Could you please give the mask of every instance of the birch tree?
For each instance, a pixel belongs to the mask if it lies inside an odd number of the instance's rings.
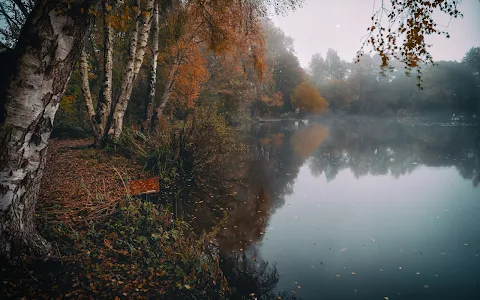
[[[9,83],[1,92],[0,98],[5,99],[0,117],[0,254],[10,258],[25,253],[47,257],[51,252],[51,246],[36,231],[34,220],[35,207],[46,157],[47,145],[51,132],[56,111],[76,61],[78,61],[85,37],[90,31],[93,18],[87,11],[96,2],[92,0],[71,0],[67,2],[53,0],[38,0],[22,28],[21,33],[12,54],[16,64],[7,78],[1,78]]]
[[[159,13],[160,15],[158,3],[154,8],[153,25],[152,23],[153,29],[152,33],[153,37],[152,54],[150,66],[150,71],[148,91],[148,95],[146,107],[146,118],[145,123],[147,126],[151,123],[153,115],[153,108],[155,101],[156,92],[157,76],[157,72],[159,49],[159,30],[160,26]]]
[[[80,60],[80,69],[82,76],[82,91],[93,132],[96,146],[99,147],[103,146],[105,139],[115,143],[120,137],[122,130],[124,117],[132,91],[134,83],[142,65],[145,54],[149,34],[151,26],[152,12],[156,0],[147,0],[144,7],[142,8],[140,1],[136,0],[135,5],[130,9],[128,6],[122,9],[122,14],[128,14],[133,17],[134,25],[130,35],[128,58],[122,78],[119,95],[116,100],[114,107],[112,104],[112,88],[113,82],[112,78],[113,58],[113,41],[114,29],[113,22],[114,15],[110,13],[112,6],[116,5],[118,1],[104,1],[103,8],[104,20],[104,59],[103,63],[104,75],[102,89],[99,96],[96,109],[94,111],[93,98],[90,92],[88,77],[88,61],[86,52],[81,56],[86,58]],[[124,15],[120,18],[126,19]]]

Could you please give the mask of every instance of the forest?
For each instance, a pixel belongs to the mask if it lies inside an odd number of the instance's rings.
[[[372,143],[410,153],[392,140],[380,142],[353,127],[330,132],[320,125],[305,126],[294,133],[284,129],[274,134],[262,132],[261,124],[283,120],[331,120],[343,116],[419,117],[437,115],[448,118],[453,114],[476,118],[480,115],[480,47],[472,47],[460,61],[434,61],[424,37],[432,34],[449,35],[434,23],[434,12],[439,11],[456,18],[461,16],[457,0],[413,1],[390,0],[390,13],[382,18],[383,7],[374,14],[363,45],[349,62],[341,58],[335,49],[313,55],[307,68],[301,66],[292,40],[269,17],[288,13],[302,7],[303,0],[7,0],[0,2],[0,158],[0,224],[1,288],[9,298],[104,298],[123,299],[164,297],[168,299],[296,299],[294,293],[278,293],[274,290],[280,276],[275,266],[257,259],[257,254],[239,249],[262,239],[272,212],[282,205],[302,164],[311,156],[310,171],[333,179],[340,170],[348,167],[357,175],[387,173],[394,168],[399,175],[415,168],[397,162],[377,171],[377,160],[365,171],[353,160],[334,156],[341,152],[353,157],[368,157]],[[478,185],[478,163],[466,166],[441,162],[456,167]],[[161,190],[150,198],[144,187],[133,184],[148,178]],[[423,140],[399,125],[388,125],[414,143],[422,144]],[[349,145],[355,138],[351,132],[370,145],[367,152]],[[252,221],[248,227],[240,221],[247,215]],[[390,165],[386,156],[382,166]],[[474,153],[478,147],[468,144]]]

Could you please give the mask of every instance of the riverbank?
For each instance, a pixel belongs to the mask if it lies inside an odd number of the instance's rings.
[[[49,145],[49,152],[40,192],[36,216],[37,227],[41,235],[51,242],[55,251],[55,258],[48,261],[26,261],[23,266],[2,267],[0,287],[6,298],[34,297],[38,299],[64,298],[87,299],[105,298],[116,299],[149,298],[216,299],[227,296],[229,289],[219,265],[219,256],[210,243],[211,235],[196,235],[187,223],[174,220],[168,208],[129,197],[127,189],[129,180],[151,176],[139,163],[120,155],[111,155],[102,150],[88,148],[92,141],[88,139],[78,140],[52,140]]]

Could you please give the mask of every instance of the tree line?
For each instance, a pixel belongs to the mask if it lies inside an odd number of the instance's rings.
[[[330,109],[335,113],[372,114],[393,115],[399,113],[406,113],[412,115],[435,113],[450,113],[478,114],[480,110],[480,47],[473,47],[466,53],[461,61],[439,61],[429,65],[423,65],[421,77],[415,76],[408,72],[404,72],[402,65],[394,60],[386,70],[381,68],[382,60],[379,55],[371,55],[365,54],[359,62],[348,62],[341,59],[335,50],[329,49],[324,58],[321,54],[314,54],[309,62],[308,75],[312,83],[328,101]]]

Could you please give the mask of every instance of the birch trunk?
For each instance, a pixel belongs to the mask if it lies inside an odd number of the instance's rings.
[[[145,122],[146,126],[150,126],[152,120],[153,112],[153,107],[155,102],[156,90],[157,66],[157,62],[159,51],[159,4],[157,4],[154,11],[153,28],[153,50],[151,62],[150,67],[150,78],[148,90],[148,95],[146,109],[146,118]]]
[[[3,113],[0,118],[0,254],[10,259],[22,254],[29,254],[46,257],[51,254],[51,245],[37,233],[34,222],[34,214],[43,168],[45,162],[48,141],[52,130],[54,117],[76,61],[78,60],[86,36],[91,28],[92,18],[89,14],[81,13],[80,10],[87,11],[95,0],[69,0],[70,10],[62,14],[57,13],[58,0],[38,0],[35,7],[29,16],[14,51],[16,66],[10,75],[9,83],[0,96],[5,100],[3,104]]]
[[[147,0],[145,11],[139,36],[137,42],[137,30],[132,35],[129,61],[127,63],[126,70],[122,82],[121,90],[114,109],[110,126],[108,130],[108,139],[114,142],[117,142],[122,132],[123,120],[133,88],[133,84],[140,69],[142,64],[148,40],[149,32],[151,27],[152,11],[155,0]]]
[[[94,142],[96,147],[100,147],[102,143],[103,136],[103,132],[99,129],[99,124],[96,119],[96,113],[94,108],[93,101],[91,94],[89,82],[88,77],[89,72],[88,69],[88,63],[87,54],[85,49],[83,49],[81,55],[79,68],[80,68],[81,79],[82,83],[82,93],[84,101],[86,106],[88,119],[91,125],[94,137]]]
[[[155,110],[155,114],[152,121],[152,126],[155,127],[159,124],[159,120],[162,118],[164,109],[169,100],[174,87],[175,79],[177,72],[178,67],[180,63],[180,58],[178,54],[169,73],[168,79],[166,84],[165,89],[159,104],[158,105]]]
[[[102,139],[102,140],[96,142],[96,146],[101,146],[111,111],[112,101],[112,79],[113,57],[113,29],[110,22],[108,9],[109,1],[103,1],[104,23],[104,76],[102,89],[97,108],[97,113],[96,118],[99,125],[100,131],[99,133]]]

